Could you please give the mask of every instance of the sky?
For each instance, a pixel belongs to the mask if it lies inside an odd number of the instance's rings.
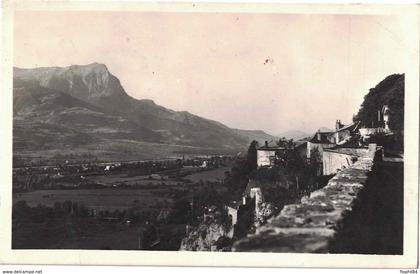
[[[388,75],[395,73],[404,73],[406,42],[401,34],[404,26],[401,18],[386,15],[263,14],[241,13],[204,13],[45,11],[20,11],[15,13],[14,24],[14,66],[25,68],[55,66],[81,65],[96,62],[105,64],[111,73],[118,78],[128,94],[139,99],[152,99],[158,104],[174,110],[185,111],[221,122],[233,128],[260,129],[272,134],[278,134],[290,130],[300,130],[310,133],[321,127],[333,128],[338,118],[345,124],[351,122],[352,116],[357,112],[365,94]]]

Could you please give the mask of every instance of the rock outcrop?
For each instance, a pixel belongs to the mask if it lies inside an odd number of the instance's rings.
[[[229,227],[227,225],[213,222],[209,224],[202,223],[196,228],[191,229],[191,231],[187,231],[187,236],[181,241],[180,251],[226,251],[226,248],[230,250],[230,239],[232,238],[233,230]]]

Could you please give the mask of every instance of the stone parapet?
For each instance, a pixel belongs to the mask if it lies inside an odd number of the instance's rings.
[[[246,237],[234,243],[231,251],[278,252],[317,253],[329,253],[329,244],[334,238],[345,216],[352,211],[353,206],[368,177],[368,173],[372,170],[374,160],[373,157],[361,157],[352,166],[337,173],[328,183],[324,188],[312,192],[309,197],[302,197],[301,203],[286,205],[282,210],[278,216],[272,218],[264,225],[258,228],[255,234]]]

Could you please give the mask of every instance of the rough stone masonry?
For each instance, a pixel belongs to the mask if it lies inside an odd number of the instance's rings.
[[[232,251],[274,252],[319,253],[329,253],[329,244],[335,237],[346,214],[352,211],[352,207],[360,192],[363,189],[368,177],[368,173],[372,170],[376,151],[376,145],[369,147],[369,152],[364,156],[359,158],[352,166],[337,173],[328,183],[324,188],[312,192],[309,197],[303,197],[300,204],[291,204],[284,207],[278,216],[271,218],[268,223],[258,228],[255,234],[251,235],[236,242],[233,246]]]

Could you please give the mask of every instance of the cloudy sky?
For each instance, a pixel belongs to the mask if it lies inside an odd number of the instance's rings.
[[[15,12],[14,41],[14,64],[18,67],[66,66],[74,64],[104,63],[113,74],[119,78],[127,93],[136,98],[152,99],[158,104],[176,110],[186,110],[195,114],[222,122],[231,127],[249,129],[262,129],[273,134],[295,129],[311,132],[322,126],[333,127],[336,118],[348,123],[357,111],[366,92],[389,74],[404,72],[405,44],[402,21],[393,16],[341,15],[269,14],[229,13],[65,12]]]

